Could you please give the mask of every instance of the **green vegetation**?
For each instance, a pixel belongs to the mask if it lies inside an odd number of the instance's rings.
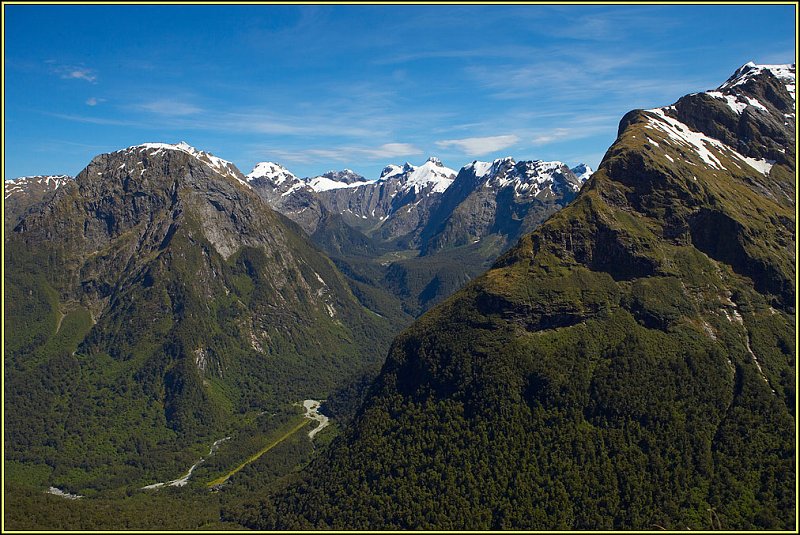
[[[359,305],[342,274],[297,230],[266,209],[259,211],[258,198],[239,199],[238,213],[209,227],[208,209],[221,210],[205,198],[225,187],[228,201],[249,193],[212,177],[194,176],[195,182],[174,194],[183,200],[180,211],[168,210],[170,177],[162,192],[153,174],[146,195],[104,190],[125,187],[125,181],[78,179],[84,187],[98,190],[78,196],[76,189],[65,190],[49,212],[31,215],[23,231],[7,237],[4,279],[8,293],[5,305],[5,460],[17,475],[7,480],[7,492],[22,500],[21,510],[30,514],[38,505],[53,503],[66,519],[36,527],[151,526],[140,508],[168,509],[201,485],[235,469],[287,428],[309,423],[289,404],[308,398],[323,398],[367,373],[374,376],[387,350],[393,326]],[[229,499],[249,492],[247,485],[268,486],[305,464],[315,451],[307,436],[303,440],[286,440],[236,474],[221,493]],[[202,458],[186,489],[140,490],[143,486],[177,479]],[[75,502],[42,493],[50,486],[86,497]],[[23,530],[34,527],[21,512],[10,525]],[[114,508],[114,499],[122,499],[120,519],[101,519]],[[227,252],[227,237],[251,236]],[[210,444],[230,435],[230,439],[209,457]],[[255,465],[270,468],[257,477],[246,474]],[[60,229],[60,240],[46,239],[55,225]],[[103,218],[92,212],[105,199]],[[185,168],[171,171],[166,176],[185,176]],[[207,179],[203,195],[193,187]],[[234,222],[247,228],[230,230]],[[191,521],[182,527],[201,526]]]
[[[424,257],[393,258],[388,268],[370,258],[392,253],[332,222],[320,236],[331,247],[340,247],[335,266],[276,216],[229,202],[242,192],[218,183],[191,184],[212,200],[190,195],[171,213],[178,187],[145,197],[125,191],[111,203],[119,213],[92,199],[90,218],[67,190],[51,216],[40,214],[7,242],[5,384],[6,410],[6,526],[12,529],[229,529],[469,529],[792,530],[796,520],[796,358],[794,164],[792,151],[765,176],[740,166],[729,153],[709,148],[730,172],[706,166],[698,154],[652,127],[646,111],[624,117],[620,136],[578,198],[496,261],[493,268],[447,299],[443,297],[473,275],[467,267],[500,251],[500,240],[487,240]],[[296,400],[321,397],[339,422],[310,441]],[[743,113],[743,124],[775,155],[781,133],[749,123],[762,115]],[[141,486],[177,478],[196,465],[187,486],[143,491]],[[725,105],[698,114],[707,130],[719,129]],[[390,332],[430,307],[429,311],[386,347]],[[43,493],[51,485],[86,497],[72,501]],[[45,240],[53,227],[64,231],[62,241]],[[359,254],[345,255],[347,241],[361,248]]]
[[[325,458],[319,458],[302,483],[255,507],[230,510],[227,517],[260,529],[652,529],[652,525],[672,529],[751,528],[790,529],[794,522],[794,463],[792,406],[771,392],[746,351],[743,331],[769,344],[772,352],[788,347],[761,330],[759,314],[743,312],[745,329],[721,315],[705,316],[722,347],[699,326],[698,310],[711,305],[710,294],[694,297],[672,277],[617,284],[586,272],[583,280],[597,279],[590,290],[557,282],[549,291],[495,282],[513,279],[516,266],[488,274],[420,321],[397,340],[366,409]],[[582,310],[583,318],[553,329],[528,331],[531,301],[563,310]],[[758,357],[793,378],[789,354],[776,363],[760,352]],[[738,297],[764,307],[759,294],[743,287]],[[671,294],[669,300],[642,299],[644,289]],[[712,263],[708,259],[689,268],[712,274]],[[739,283],[731,272],[714,281],[719,285]],[[776,322],[790,321],[786,313],[775,313]],[[505,299],[497,306],[498,289]],[[618,291],[601,290],[603,284]]]
[[[290,437],[308,424],[308,420],[302,420],[289,430],[275,440],[270,442],[254,454],[233,469],[219,477],[209,482],[207,486],[211,487],[223,484],[232,476],[240,471],[249,464],[253,462],[282,442]]]
[[[276,495],[224,511],[225,518],[258,529],[470,529],[792,530],[796,521],[795,361],[794,204],[778,195],[795,189],[780,170],[767,176],[746,169],[718,150],[715,154],[731,173],[710,168],[694,153],[648,127],[647,116],[638,111],[623,119],[623,132],[578,198],[501,257],[491,270],[436,307],[396,338],[384,367],[354,421],[298,480]]]

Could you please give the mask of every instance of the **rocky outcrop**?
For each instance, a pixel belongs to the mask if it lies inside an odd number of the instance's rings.
[[[8,235],[24,213],[31,207],[49,197],[55,190],[71,181],[72,177],[65,175],[42,175],[21,177],[5,181],[4,186],[4,218],[5,234]]]

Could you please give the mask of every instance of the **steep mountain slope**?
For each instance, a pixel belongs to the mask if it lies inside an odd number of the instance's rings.
[[[5,231],[8,235],[13,228],[28,208],[41,201],[48,195],[73,178],[67,175],[44,175],[42,176],[28,176],[5,181],[4,186],[4,219]]]
[[[387,322],[362,307],[352,294],[344,277],[327,258],[318,252],[294,223],[274,212],[254,192],[249,181],[232,164],[184,144],[147,144],[97,156],[74,180],[58,188],[53,197],[30,210],[7,239],[5,281],[6,459],[50,470],[49,484],[84,494],[110,488],[172,479],[216,441],[245,421],[251,421],[289,403],[315,396],[321,397],[380,363],[391,330]]]
[[[715,92],[686,96],[671,107],[634,111],[623,117],[618,137],[574,202],[525,237],[486,273],[423,317],[396,339],[381,373],[353,424],[293,487],[252,509],[232,509],[227,514],[250,526],[291,528],[546,529],[793,529],[795,524],[795,174],[794,77],[794,66],[745,66]],[[729,99],[748,103],[737,113]]]
[[[288,170],[278,164],[270,162],[261,162],[245,177],[253,190],[275,210],[291,219],[301,226],[308,234],[312,234],[316,229],[321,219],[327,215],[327,211],[318,198],[315,191],[305,181],[298,178]]]

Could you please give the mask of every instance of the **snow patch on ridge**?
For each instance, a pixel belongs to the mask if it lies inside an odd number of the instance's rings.
[[[751,79],[756,77],[767,71],[780,80],[784,82],[788,93],[795,99],[795,64],[786,64],[768,65],[766,64],[758,65],[753,62],[748,62],[737,70],[719,89],[729,89],[744,84]]]
[[[233,163],[215,156],[210,153],[196,149],[182,140],[179,144],[155,143],[145,143],[140,145],[132,146],[116,152],[135,151],[147,151],[156,154],[163,150],[171,150],[183,152],[192,156],[219,174],[235,179],[246,186],[251,187],[245,178],[238,170]]]
[[[34,184],[45,185],[55,190],[73,179],[68,175],[44,175],[42,176],[27,176],[19,177],[14,179],[6,180],[4,184],[5,190],[5,199],[9,198],[13,195],[23,192],[27,188]]]
[[[307,180],[307,185],[317,192],[326,191],[335,189],[352,188],[357,188],[357,187],[370,184],[371,182],[367,181],[363,181],[348,183],[337,181],[324,176],[318,176]]]
[[[710,149],[712,148],[721,153],[741,161],[763,174],[767,175],[775,162],[767,160],[758,160],[744,156],[720,141],[709,137],[701,133],[691,130],[688,126],[665,113],[664,108],[645,110],[656,117],[648,117],[648,127],[660,130],[666,134],[668,138],[678,144],[691,149],[710,167],[719,170],[727,170],[716,156]]]

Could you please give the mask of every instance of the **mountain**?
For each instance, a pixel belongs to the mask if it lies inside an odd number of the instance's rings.
[[[451,182],[456,172],[446,167],[437,159],[432,157],[419,167],[409,164],[387,166],[377,180],[369,181],[351,170],[331,171],[320,176],[300,179],[278,164],[267,162],[258,163],[248,177],[254,187],[274,208],[297,222],[311,235],[315,232],[321,219],[330,214],[339,214],[346,224],[360,231],[374,233],[383,241],[404,237],[418,229],[426,220],[428,212]]]
[[[329,171],[320,176],[312,178],[306,180],[315,191],[322,191],[339,188],[346,186],[351,186],[355,187],[366,183],[366,179],[362,176],[349,169],[345,169],[340,171]]]
[[[576,176],[581,183],[585,182],[592,175],[594,171],[587,164],[581,163],[575,167],[571,168],[572,173]]]
[[[251,188],[275,210],[291,219],[301,226],[309,234],[313,234],[322,218],[327,215],[327,211],[318,198],[315,191],[308,184],[280,165],[272,162],[261,162],[256,165],[246,178]]]
[[[400,239],[410,243],[415,241],[431,210],[451,183],[456,174],[453,170],[446,167],[434,156],[418,167],[407,162],[403,165],[388,165],[382,172],[378,180],[352,188],[341,188],[320,193],[321,200],[330,211],[341,214],[347,223],[354,227],[373,231],[377,237],[385,241]]]
[[[297,225],[274,211],[256,194],[254,180],[244,176],[233,164],[185,144],[150,143],[96,156],[85,169],[24,215],[5,242],[5,403],[6,461],[44,477],[49,485],[86,495],[173,479],[223,436],[239,436],[242,428],[272,429],[280,418],[269,419],[302,399],[322,397],[379,366],[393,329],[389,322],[363,307],[352,293],[347,280],[312,244]]]
[[[43,175],[22,177],[4,181],[4,217],[5,233],[9,234],[20,218],[28,208],[41,201],[48,195],[72,179],[69,175]]]
[[[287,490],[252,507],[231,508],[226,515],[257,528],[610,530],[794,529],[796,518],[795,263],[796,193],[794,65],[746,65],[715,91],[685,96],[669,107],[631,111],[621,120],[618,137],[575,199],[498,259],[493,268],[426,314],[395,339],[384,366],[352,425]]]
[[[562,162],[531,161],[515,162],[513,158],[508,157],[496,160],[492,163],[475,161],[461,169],[452,186],[445,191],[435,213],[431,217],[422,233],[424,254],[476,242],[490,235],[501,235],[504,240],[503,249],[513,244],[521,235],[530,231],[572,200],[585,180],[580,179]]]
[[[583,164],[577,167],[580,179],[561,162],[528,161],[517,164],[510,157],[493,163],[474,162],[457,173],[432,156],[421,165],[387,165],[378,180],[369,181],[349,170],[327,173],[319,177],[300,179],[275,163],[262,163],[248,176],[264,182],[252,182],[257,190],[277,210],[301,224],[319,247],[333,258],[341,269],[382,295],[378,301],[400,300],[404,313],[415,316],[423,312],[484,270],[525,232],[529,231],[571,200],[592,170]],[[367,288],[354,289],[359,296]],[[393,318],[403,322],[394,310]]]

